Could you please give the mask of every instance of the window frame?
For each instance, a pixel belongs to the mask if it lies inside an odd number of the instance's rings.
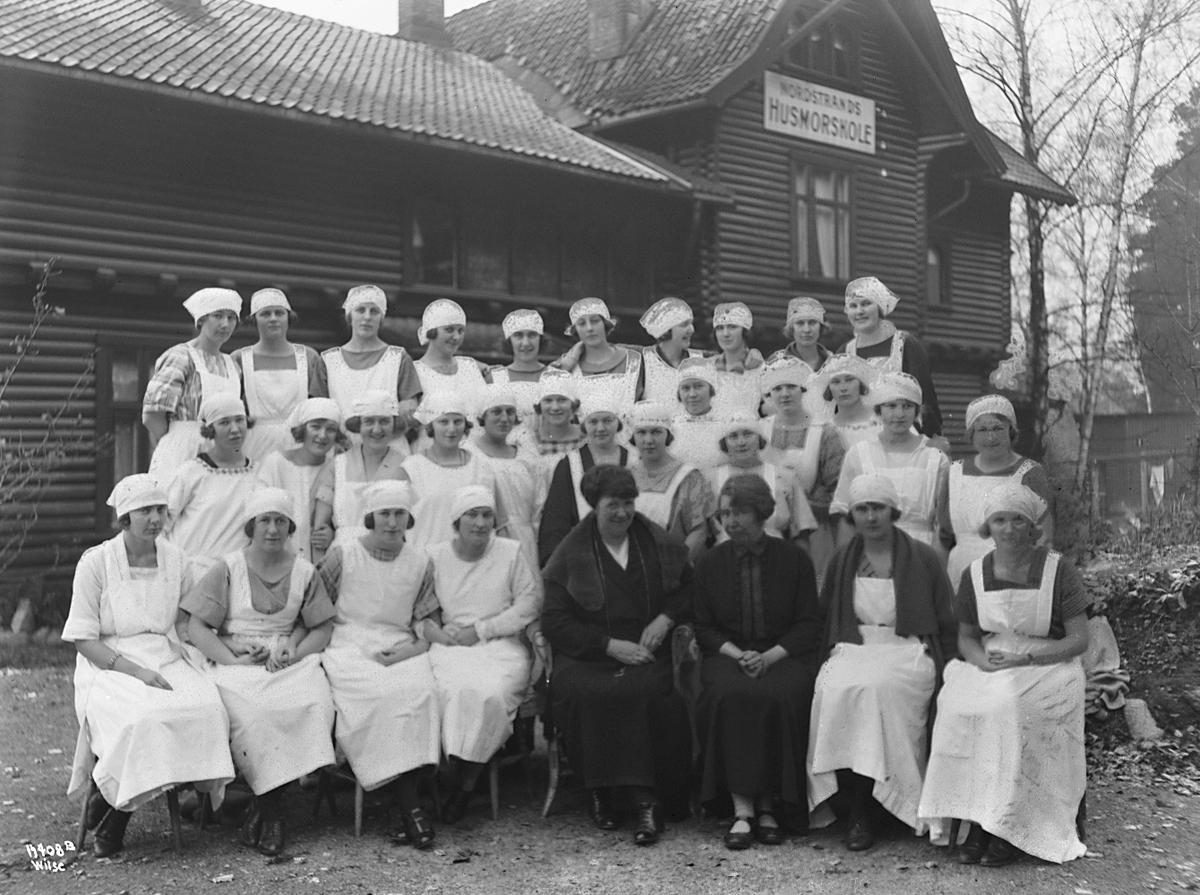
[[[862,29],[845,15],[835,15],[819,24],[815,31],[798,40],[790,37],[779,61],[784,73],[790,76],[821,83],[833,87],[859,89],[863,86],[862,63]],[[849,71],[845,77],[832,72],[832,54],[830,70],[817,69],[808,64],[800,64],[794,60],[793,54],[800,46],[811,47],[814,36],[819,35],[833,47],[834,29],[842,29],[848,40],[847,62]],[[789,26],[789,35],[793,35],[805,26],[805,10],[798,10]],[[808,56],[811,61],[811,49]]]
[[[853,279],[856,264],[857,222],[856,206],[857,172],[854,165],[845,160],[829,154],[806,151],[791,153],[789,161],[789,230],[790,275],[796,285],[815,286],[844,285]],[[822,168],[847,178],[847,199],[845,203],[834,202],[833,207],[844,208],[848,217],[845,276],[837,275],[830,277],[815,275],[808,271],[801,271],[799,245],[800,221],[798,212],[800,203],[796,188],[800,168]],[[815,218],[809,214],[815,202],[810,191],[806,201],[807,206],[805,222],[807,231]]]
[[[953,252],[949,235],[942,233],[931,233],[927,238],[924,262],[924,274],[925,286],[924,297],[927,308],[939,311],[948,311],[953,309]],[[939,254],[939,264],[936,302],[931,299],[931,267],[929,261],[929,254],[933,250]]]

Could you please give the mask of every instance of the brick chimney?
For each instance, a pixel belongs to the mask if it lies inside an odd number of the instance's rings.
[[[444,0],[398,0],[399,18],[397,37],[442,47],[452,47],[452,39],[445,27],[444,8]]]
[[[587,0],[589,57],[593,61],[609,60],[623,55],[649,14],[650,8],[648,0]]]

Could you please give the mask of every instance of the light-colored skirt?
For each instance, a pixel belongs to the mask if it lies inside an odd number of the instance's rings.
[[[514,717],[524,698],[529,681],[530,663],[528,652],[517,638],[501,638],[469,647],[434,645],[430,647],[429,656],[442,713],[442,743],[445,754],[484,764],[502,747],[512,733]]]

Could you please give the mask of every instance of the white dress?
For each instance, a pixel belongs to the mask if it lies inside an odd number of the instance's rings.
[[[335,536],[332,544],[345,544],[355,542],[368,532],[364,525],[363,494],[368,487],[375,482],[398,478],[398,474],[407,455],[394,442],[371,478],[367,477],[361,446],[355,446],[333,458],[332,467],[323,472],[317,484],[317,499],[329,504],[332,508],[332,521],[335,528]]]
[[[993,540],[979,536],[979,529],[983,522],[984,505],[988,496],[999,485],[1007,483],[1021,483],[1025,475],[1037,465],[1034,461],[1025,458],[1010,475],[981,475],[969,476],[964,473],[963,460],[951,464],[949,474],[949,514],[956,542],[949,555],[948,574],[951,583],[956,589],[964,570],[975,560],[980,559],[994,548]]]
[[[493,367],[489,374],[494,384],[503,384],[512,390],[517,403],[516,407],[519,423],[508,436],[509,445],[517,445],[521,442],[523,433],[535,433],[539,418],[533,409],[539,402],[541,384],[539,375],[536,380],[513,379],[511,371],[504,367]]]
[[[613,373],[585,374],[581,365],[577,365],[571,372],[581,402],[586,405],[593,396],[602,396],[614,399],[628,408],[636,402],[637,387],[642,367],[642,352],[633,349],[623,348],[627,358],[624,371]]]
[[[506,525],[505,536],[516,540],[520,543],[524,556],[534,569],[538,568],[537,539],[537,528],[545,498],[545,482],[537,463],[519,452],[515,458],[495,458],[478,451],[474,454],[491,469],[494,477],[497,501],[497,526]],[[540,590],[540,577],[537,582]]]
[[[461,560],[450,542],[437,544],[429,551],[443,622],[463,627],[473,625],[481,640],[471,647],[431,645],[429,656],[442,713],[442,748],[445,755],[485,764],[504,744],[512,732],[512,722],[529,686],[530,656],[519,635],[541,613],[541,587],[519,544],[507,539],[492,537],[481,559],[471,562]]]
[[[451,508],[456,490],[469,485],[478,485],[495,490],[495,480],[493,470],[476,452],[464,450],[468,460],[464,465],[456,467],[442,467],[423,454],[414,454],[405,459],[402,465],[412,483],[416,498],[413,510],[414,526],[408,533],[408,541],[422,550],[427,550],[433,545],[452,539],[455,533],[452,527]]]
[[[200,435],[200,424],[198,419],[180,420],[173,417],[168,421],[168,429],[156,446],[149,465],[149,473],[162,481],[168,481],[183,464],[196,456],[204,441]],[[242,385],[240,373],[236,364],[228,354],[220,353],[213,355],[202,352],[193,346],[185,345],[186,349],[201,385],[200,394],[197,398],[197,410],[205,397],[226,393],[240,397]],[[213,373],[206,362],[207,358],[214,358],[224,370],[223,374]]]
[[[676,438],[670,447],[671,454],[702,472],[707,472],[727,462],[727,457],[721,450],[719,444],[720,439],[724,434],[725,420],[711,410],[700,416],[694,416],[684,411],[677,413],[673,422],[673,432]]]
[[[295,369],[256,369],[252,345],[236,353],[242,367],[246,403],[249,414],[256,422],[246,437],[245,453],[255,462],[259,462],[272,453],[285,450],[295,446],[287,421],[294,408],[307,399],[309,387],[308,356],[305,347],[294,344]]]
[[[831,514],[846,514],[849,510],[850,487],[857,476],[864,474],[881,474],[890,478],[897,488],[902,515],[896,524],[913,538],[927,544],[932,544],[937,525],[937,503],[939,480],[948,472],[949,461],[944,453],[930,446],[928,437],[920,436],[917,446],[911,449],[889,450],[879,438],[863,441],[848,449],[830,509]]]
[[[960,818],[977,824],[1039,859],[1060,863],[1080,857],[1087,851],[1077,834],[1075,816],[1086,787],[1084,728],[1085,675],[1078,656],[1066,662],[985,672],[962,660],[951,660],[944,671],[920,812],[923,816]],[[1049,553],[1038,588],[984,590],[982,558],[970,564],[980,628],[986,632],[982,645],[1023,654],[1049,634],[1059,554]]]
[[[837,414],[832,414],[831,420],[847,451],[859,442],[877,439],[878,434],[882,427],[882,421],[878,415],[871,414],[865,422],[849,423],[839,423]]]
[[[642,349],[643,366],[645,371],[642,401],[674,405],[678,399],[679,372],[662,358],[655,346],[649,346]],[[703,357],[703,353],[697,350],[687,349],[685,358],[694,358]]]
[[[810,822],[813,827],[828,826],[834,819],[827,802],[838,790],[836,771],[844,767],[874,780],[873,796],[886,810],[922,835],[927,827],[918,810],[926,761],[926,724],[936,682],[935,663],[918,637],[902,638],[895,633],[896,609],[895,585],[892,579],[855,578],[854,604],[863,644],[838,643],[818,673],[811,710],[808,767]]]
[[[318,484],[322,472],[335,462],[332,452],[326,456],[322,464],[314,466],[296,464],[287,458],[283,452],[277,451],[270,454],[257,465],[257,479],[263,486],[282,488],[291,494],[295,511],[296,530],[291,537],[290,542],[293,551],[309,561],[313,561],[311,543],[312,530]]]
[[[716,392],[712,401],[713,412],[720,417],[727,417],[735,412],[750,413],[757,418],[763,397],[762,390],[764,370],[763,366],[741,373],[716,369],[715,362],[717,358],[713,358],[708,362],[712,369]]]
[[[468,396],[477,396],[486,382],[478,364],[474,359],[464,356],[455,356],[456,371],[452,374],[441,373],[425,363],[424,359],[414,361],[414,365],[418,372],[423,395],[427,396],[433,392],[448,392]]]
[[[206,671],[220,693],[230,718],[230,746],[235,764],[257,796],[335,762],[332,741],[334,706],[319,654],[311,654],[281,670],[269,673],[264,665],[220,665],[210,662]],[[271,649],[291,634],[300,616],[307,588],[316,572],[312,564],[296,556],[290,574],[286,605],[275,613],[262,613],[253,607],[249,571],[243,550],[222,557],[228,576],[228,610],[219,632],[243,643],[260,644]]]
[[[168,488],[168,506],[174,521],[167,538],[186,553],[193,566],[197,579],[225,554],[243,547],[248,543],[244,530],[246,501],[257,485],[255,466],[251,464],[238,468],[215,468],[196,457],[184,464]]]
[[[336,739],[364,790],[373,790],[418,767],[438,764],[440,749],[440,712],[428,652],[388,665],[381,664],[373,655],[386,647],[417,641],[412,631],[414,609],[427,576],[429,560],[426,554],[407,543],[392,562],[373,557],[359,541],[340,545],[341,568],[333,636],[322,656],[337,712]]]
[[[764,525],[767,535],[786,539],[816,530],[818,526],[803,490],[793,474],[787,470],[769,463],[761,463],[757,466],[746,468],[734,467],[726,463],[706,473],[714,494],[719,495],[722,487],[731,476],[749,474],[756,475],[766,482],[776,500],[774,512]],[[718,523],[717,543],[730,539]]]
[[[228,748],[229,720],[215,686],[189,663],[174,627],[186,578],[186,559],[180,550],[161,540],[156,543],[157,568],[130,568],[122,534],[84,552],[76,568],[70,612],[62,636],[67,641],[98,640],[130,660],[165,677],[173,689],[156,689],[129,675],[101,669],[78,654],[74,678],[76,714],[80,726],[68,795],[84,792],[89,775],[107,802],[121,811],[132,811],[180,783],[193,782],[218,805],[235,773]]]

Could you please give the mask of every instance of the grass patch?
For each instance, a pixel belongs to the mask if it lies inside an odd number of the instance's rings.
[[[50,644],[29,639],[6,638],[0,641],[0,668],[18,668],[22,669],[67,666],[73,665],[77,653],[73,643],[62,643]]]

